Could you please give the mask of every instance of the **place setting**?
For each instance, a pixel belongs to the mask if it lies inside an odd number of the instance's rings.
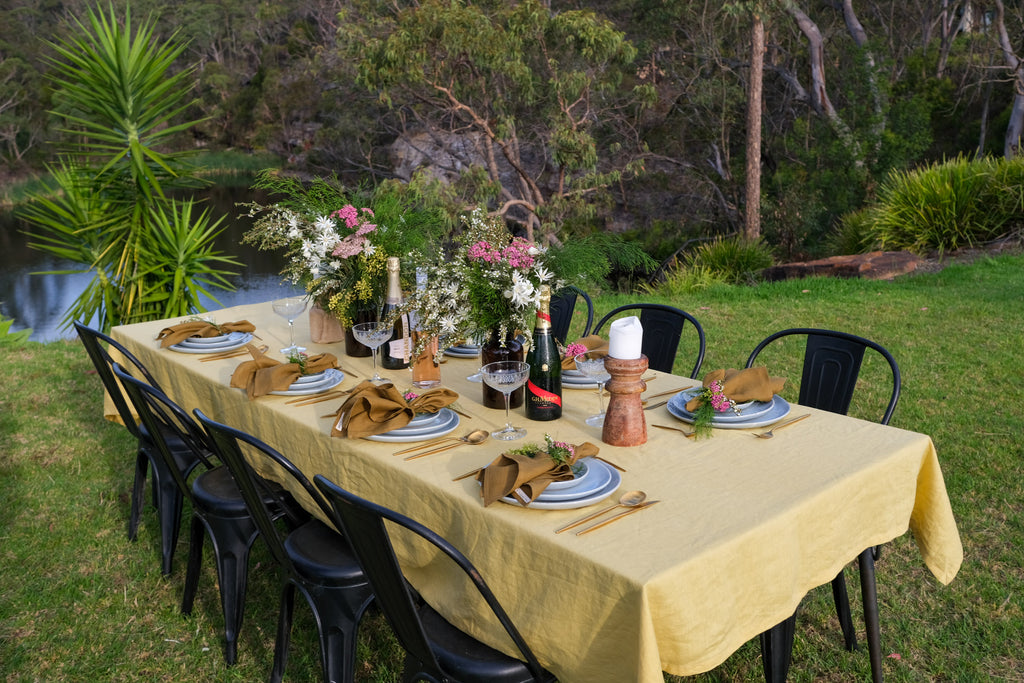
[[[211,320],[195,318],[162,329],[157,336],[160,346],[180,353],[201,354],[211,359],[221,359],[237,354],[244,354],[243,347],[254,339],[255,326],[246,320],[219,324]]]
[[[303,352],[294,352],[283,362],[267,356],[266,347],[258,348],[248,344],[246,350],[252,358],[239,364],[233,372],[230,381],[230,386],[244,389],[251,400],[265,396],[283,396],[309,398],[329,391],[345,380],[345,374],[338,366],[337,359],[333,354],[327,353],[308,355]]]
[[[404,443],[434,440],[447,435],[456,430],[461,422],[460,416],[453,405],[460,396],[452,390],[438,387],[419,394],[413,391],[400,392],[391,382],[379,384],[367,379],[347,392],[348,397],[336,411],[326,416],[335,419],[331,434],[335,437],[393,443]]]

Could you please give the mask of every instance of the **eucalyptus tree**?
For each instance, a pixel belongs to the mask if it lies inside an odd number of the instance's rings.
[[[94,278],[65,316],[65,324],[98,316],[100,327],[185,314],[198,310],[200,293],[208,294],[207,286],[231,287],[219,267],[234,261],[213,251],[211,245],[219,221],[212,222],[208,212],[194,212],[191,200],[179,204],[167,196],[170,188],[189,184],[190,170],[181,152],[162,151],[195,123],[178,119],[189,105],[193,74],[189,69],[175,71],[173,65],[185,46],[173,38],[163,42],[154,41],[154,23],[146,20],[133,30],[129,9],[120,23],[111,8],[109,14],[89,9],[86,24],[75,18],[70,35],[53,43],[50,78],[55,88],[56,113],[64,120],[63,132],[68,136],[60,166],[52,170],[56,186],[39,194],[24,215],[36,229],[34,247],[81,264]]]
[[[610,185],[641,169],[643,149],[637,133],[637,118],[655,92],[643,83],[628,85],[636,52],[623,33],[609,21],[586,9],[555,12],[539,0],[506,1],[427,0],[407,2],[355,1],[341,24],[341,38],[358,60],[360,82],[380,96],[406,134],[406,141],[427,155],[431,164],[448,168],[461,183],[476,177],[466,197],[489,193],[490,209],[524,225],[529,235],[550,239],[575,218],[594,216],[594,207]]]

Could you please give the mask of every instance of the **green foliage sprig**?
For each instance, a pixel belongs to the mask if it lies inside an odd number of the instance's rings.
[[[566,442],[556,441],[548,434],[544,434],[545,443],[543,447],[535,443],[528,443],[518,448],[508,451],[512,454],[524,455],[531,458],[535,458],[541,455],[547,455],[558,465],[573,465],[576,461],[576,447]]]

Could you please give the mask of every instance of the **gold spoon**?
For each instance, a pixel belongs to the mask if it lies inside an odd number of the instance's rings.
[[[573,528],[596,518],[619,507],[635,507],[641,504],[647,497],[645,492],[641,491],[628,491],[622,495],[617,503],[570,523],[556,530],[556,534]]]
[[[465,444],[476,445],[481,444],[489,438],[490,434],[485,430],[479,429],[471,432],[465,436],[457,439],[458,443],[449,444],[435,449],[424,452],[406,456],[405,460],[412,460],[429,455],[439,453]]]
[[[426,449],[430,450],[439,445],[449,441],[465,440],[478,433],[485,430],[476,429],[469,432],[464,437],[450,436],[444,437],[428,442],[419,444],[393,453],[394,456],[402,455],[416,451]]]

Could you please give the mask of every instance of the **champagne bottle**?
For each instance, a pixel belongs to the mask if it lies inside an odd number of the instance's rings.
[[[530,366],[530,374],[525,393],[525,410],[527,418],[539,421],[547,421],[557,419],[562,415],[561,361],[555,340],[552,335],[550,308],[551,291],[549,286],[543,285],[541,289],[540,302],[533,337],[533,344],[528,354],[527,361]]]
[[[441,376],[440,367],[435,361],[439,351],[438,337],[430,337],[423,350],[412,363],[412,385],[419,389],[428,389],[441,384]],[[425,337],[427,333],[420,329],[418,318],[415,314],[410,314],[413,347],[419,346],[421,339]],[[427,285],[427,279],[425,271],[417,268],[416,276],[417,290],[421,292],[425,290]]]
[[[382,367],[390,370],[403,369],[409,367],[409,358],[411,351],[411,332],[407,314],[403,314],[396,320],[392,335],[389,340],[381,348],[381,359]],[[387,258],[388,284],[387,296],[380,319],[386,320],[403,304],[403,299],[399,274],[400,260],[396,257]]]

